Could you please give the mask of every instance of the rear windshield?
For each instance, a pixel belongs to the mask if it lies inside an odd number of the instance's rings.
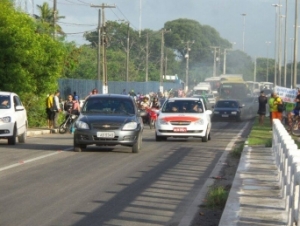
[[[131,114],[135,114],[135,110],[133,102],[129,100],[116,98],[91,98],[86,100],[83,107],[81,111],[83,113],[90,113],[111,114],[124,114],[126,115]]]
[[[167,100],[163,106],[161,111],[164,113],[175,113],[179,112],[192,113],[199,113],[203,112],[203,106],[201,101],[199,100]]]

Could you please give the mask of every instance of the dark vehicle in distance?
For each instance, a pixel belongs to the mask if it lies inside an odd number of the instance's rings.
[[[74,151],[80,152],[88,146],[86,145],[109,146],[121,145],[131,147],[133,153],[139,152],[142,142],[143,123],[136,105],[132,97],[124,95],[110,94],[91,95],[85,102],[82,108],[79,116],[75,124],[74,141]]]
[[[213,121],[224,120],[228,120],[241,121],[244,117],[243,108],[245,105],[240,103],[240,101],[236,100],[218,100],[214,106],[213,107],[212,119]]]

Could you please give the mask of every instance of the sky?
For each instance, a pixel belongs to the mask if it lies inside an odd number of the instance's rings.
[[[104,10],[106,20],[115,21],[128,20],[131,27],[136,30],[143,29],[160,30],[166,22],[182,18],[190,19],[198,21],[201,25],[208,25],[214,28],[219,32],[221,37],[233,43],[233,49],[243,50],[254,59],[260,57],[265,57],[274,58],[275,54],[275,31],[279,32],[279,23],[276,27],[276,14],[278,17],[277,22],[279,22],[279,8],[282,15],[286,15],[286,1],[288,2],[287,7],[287,33],[286,37],[287,43],[287,63],[291,62],[292,58],[292,48],[294,35],[295,13],[295,0],[108,0],[104,1],[94,0],[57,0],[57,7],[59,14],[65,16],[65,19],[61,19],[59,24],[67,34],[67,41],[74,41],[79,45],[87,43],[83,37],[83,33],[87,31],[92,31],[97,28],[99,8],[91,7],[91,4],[96,5],[107,4],[116,8],[107,8]],[[45,1],[53,8],[53,0],[18,0],[19,4],[23,4],[27,1],[27,10],[30,14],[38,12],[35,5],[42,5]],[[282,48],[282,53],[284,53],[284,29],[285,19],[283,16],[281,20]],[[281,7],[275,7],[271,4],[280,4]]]

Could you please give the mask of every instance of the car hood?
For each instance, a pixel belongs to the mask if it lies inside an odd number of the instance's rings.
[[[160,114],[159,117],[160,119],[164,119],[166,121],[193,121],[193,122],[197,121],[202,118],[204,118],[204,114],[200,113],[199,114],[195,114],[191,113],[192,114],[186,113],[180,113],[176,114],[170,113],[171,114],[165,113],[164,114]]]
[[[78,119],[78,120],[83,121],[87,123],[91,123],[108,122],[121,123],[125,123],[133,121],[139,122],[138,121],[135,115],[129,115],[131,116],[123,115],[116,115],[118,116],[112,115],[104,115],[86,114],[81,114]]]

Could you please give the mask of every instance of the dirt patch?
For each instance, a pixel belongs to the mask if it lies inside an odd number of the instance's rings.
[[[213,209],[209,208],[204,204],[199,206],[198,215],[197,213],[191,225],[192,226],[218,226],[220,220],[223,212],[223,208]],[[226,161],[227,164],[223,166],[223,167],[220,173],[220,179],[215,179],[214,185],[212,186],[222,186],[228,190],[228,192],[229,192],[234,179],[235,175],[239,162],[239,158],[235,157],[231,154],[228,154]]]

